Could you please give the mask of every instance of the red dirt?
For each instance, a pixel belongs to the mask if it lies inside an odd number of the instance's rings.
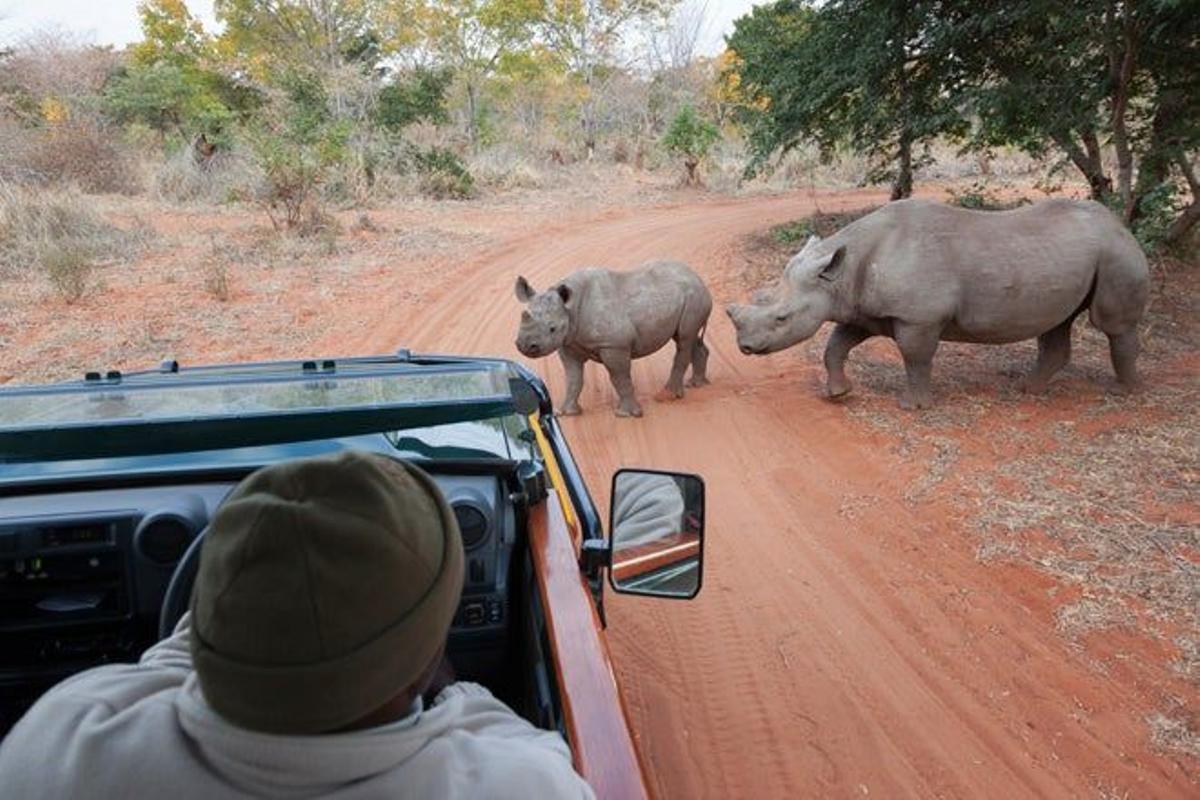
[[[610,409],[614,398],[601,369],[589,364],[582,415],[562,422],[601,507],[606,507],[609,474],[620,466],[646,466],[700,472],[708,485],[705,589],[692,604],[607,596],[610,640],[642,756],[661,797],[1196,797],[1196,764],[1152,751],[1146,719],[1160,701],[1165,646],[1128,632],[1106,646],[1126,657],[1120,669],[1101,671],[1055,629],[1056,580],[1025,567],[979,563],[962,521],[945,502],[914,506],[903,499],[923,456],[899,457],[843,406],[820,400],[812,369],[800,369],[794,352],[753,359],[738,354],[728,318],[717,311],[708,330],[711,385],[670,404],[650,400],[665,378],[671,354],[665,350],[635,364],[634,377],[647,414],[642,420],[616,419]],[[491,354],[520,359],[512,343],[518,314],[511,283],[521,273],[541,288],[577,266],[595,262],[625,267],[659,255],[686,260],[710,283],[719,307],[743,294],[729,268],[741,236],[812,212],[811,199],[797,196],[700,202],[559,218],[539,229],[513,215],[494,227],[498,241],[472,256],[393,268],[386,260],[323,297],[290,285],[277,300],[293,310],[251,337],[236,333],[214,349],[187,332],[172,355],[195,361],[227,356],[365,353],[395,349]],[[171,294],[160,286],[111,291],[96,312],[133,315],[141,300]],[[885,199],[874,191],[822,196],[825,211],[854,208]],[[560,399],[564,381],[556,358],[531,363]],[[1031,418],[1067,416],[1060,406],[1030,403],[1020,409]],[[1184,703],[1197,708],[1195,688]]]

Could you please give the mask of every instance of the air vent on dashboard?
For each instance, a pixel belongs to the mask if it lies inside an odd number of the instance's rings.
[[[482,544],[488,536],[489,528],[487,516],[475,506],[465,503],[459,502],[453,504],[452,508],[461,532],[464,549],[470,550]]]
[[[164,566],[177,563],[183,555],[196,533],[193,523],[181,517],[171,514],[147,516],[139,526],[135,534],[135,541],[138,552],[153,563]]]

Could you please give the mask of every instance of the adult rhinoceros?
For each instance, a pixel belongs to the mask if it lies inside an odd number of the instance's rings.
[[[1148,264],[1136,240],[1105,207],[1095,202],[1055,199],[1007,211],[973,211],[918,199],[895,202],[859,219],[824,241],[814,236],[787,265],[777,286],[756,296],[753,304],[728,306],[743,354],[769,354],[812,337],[826,320],[837,323],[825,350],[829,396],[839,396],[851,390],[843,368],[849,351],[872,335],[894,338],[903,357],[908,381],[899,404],[908,409],[931,405],[930,379],[933,356],[941,340],[995,344],[1038,338],[1039,356],[1025,388],[1039,393],[1069,360],[1072,322],[1086,309],[1093,325],[1108,336],[1112,363],[1119,382],[1128,388],[1137,384],[1137,325],[1143,313],[1148,289]]]
[[[537,293],[523,276],[518,278],[514,289],[518,300],[525,305],[515,346],[526,357],[542,357],[559,352],[567,377],[566,397],[560,413],[580,414],[578,400],[583,384],[583,366],[589,360],[604,363],[619,398],[616,416],[642,417],[642,409],[636,398],[631,377],[631,360],[649,355],[674,340],[677,348],[666,387],[658,395],[661,400],[683,397],[685,370],[692,366],[691,386],[705,385],[708,350],[702,338],[712,306],[711,296],[699,277],[683,262],[655,261],[628,272],[589,267],[574,272],[545,292]]]

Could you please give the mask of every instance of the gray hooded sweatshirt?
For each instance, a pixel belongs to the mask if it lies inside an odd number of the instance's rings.
[[[172,800],[261,797],[284,798],[594,798],[591,790],[572,768],[571,753],[560,735],[531,726],[478,684],[458,683],[445,688],[427,710],[418,700],[409,716],[389,725],[354,732],[311,736],[282,736],[241,729],[222,719],[205,702],[191,664],[186,616],[173,636],[148,649],[138,664],[103,666],[69,678],[45,694],[0,743],[0,792],[6,800],[27,798],[168,798]]]

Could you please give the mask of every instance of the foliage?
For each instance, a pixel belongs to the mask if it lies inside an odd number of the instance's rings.
[[[404,39],[405,22],[411,13],[410,2],[382,3],[375,0],[326,0],[318,3],[305,0],[214,0],[214,12],[224,28],[216,46],[228,62],[244,65],[255,78],[263,79],[298,68],[315,69],[354,63],[370,69]]]
[[[421,41],[462,84],[466,98],[465,113],[468,137],[473,148],[478,148],[484,111],[481,98],[484,82],[496,73],[505,54],[519,52],[529,47],[533,36],[533,25],[540,17],[541,3],[536,0],[423,0],[417,19]]]
[[[376,103],[374,115],[376,123],[386,130],[397,132],[413,124],[421,122],[443,123],[448,120],[445,104],[446,93],[453,76],[450,70],[419,67],[407,74],[399,76],[381,88]]]
[[[960,207],[973,210],[1003,210],[1015,208],[1031,202],[1024,198],[1009,201],[1002,198],[996,190],[982,181],[974,181],[967,187],[962,189],[948,188],[947,191],[950,196],[949,202]]]
[[[421,185],[423,193],[438,199],[467,199],[473,195],[475,189],[473,176],[459,157],[453,151],[443,148],[435,147],[427,150],[414,149],[411,155],[414,166],[421,176]]]
[[[694,185],[699,183],[698,166],[707,156],[711,148],[721,137],[715,125],[699,116],[690,104],[682,107],[674,118],[661,143],[668,152],[683,158],[686,171],[687,182]]]
[[[1175,218],[1162,233],[1161,241],[1178,240],[1200,215],[1194,164],[1200,140],[1200,20],[1193,3],[1170,0],[1123,3],[1099,0],[1059,3],[1052,0],[1027,0],[1021,3],[957,0],[943,4],[929,35],[941,51],[953,54],[959,76],[955,88],[958,99],[980,120],[972,142],[978,146],[1011,142],[1037,157],[1054,150],[1074,165],[1088,182],[1093,197],[1108,203],[1136,230],[1144,213],[1162,215],[1181,177],[1193,192],[1191,205],[1180,204]],[[1103,154],[1108,146],[1116,156],[1116,174],[1109,174]]]
[[[873,180],[892,179],[894,199],[911,195],[915,148],[939,136],[963,134],[967,124],[949,92],[952,77],[948,60],[932,46],[924,31],[940,3],[923,0],[901,3],[878,0],[835,0],[816,6],[794,0],[782,0],[773,5],[756,7],[751,14],[738,20],[727,42],[735,57],[727,68],[726,81],[742,96],[741,118],[749,126],[754,157],[747,172],[758,171],[775,152],[788,150],[806,140],[816,141],[827,155],[844,145],[878,159],[880,166],[867,177]]]
[[[192,16],[183,0],[143,0],[138,5],[138,9],[143,39],[130,47],[130,54],[134,65],[147,66],[158,64],[169,64],[179,67],[191,66],[211,57],[213,44],[211,37],[207,35],[199,21]]]
[[[185,138],[198,133],[219,137],[234,119],[234,113],[211,88],[205,74],[161,60],[147,66],[133,65],[110,82],[104,97],[106,109],[113,119],[122,124],[141,123],[162,134],[173,133]]]
[[[588,157],[594,155],[599,131],[599,91],[608,78],[618,72],[612,68],[629,27],[634,23],[660,17],[678,5],[679,0],[538,0],[540,8],[535,26],[545,49],[559,60],[565,70],[581,83],[582,104],[579,113],[579,123]]]
[[[284,80],[285,88],[275,99],[249,134],[257,163],[263,174],[263,183],[258,199],[266,209],[276,229],[294,231],[304,235],[316,233],[324,226],[319,189],[329,169],[347,160],[352,126],[345,120],[337,120],[330,111],[327,96],[319,80],[311,74],[292,72]]]

